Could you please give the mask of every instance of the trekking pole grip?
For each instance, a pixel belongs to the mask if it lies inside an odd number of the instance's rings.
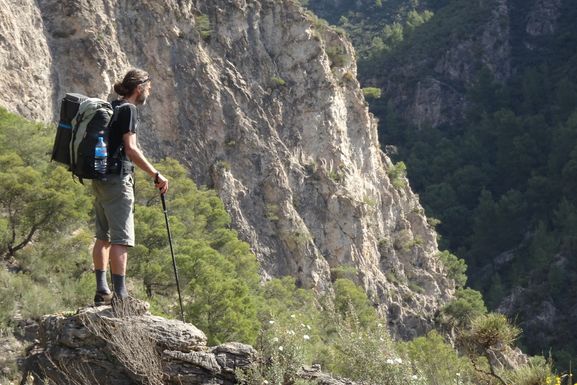
[[[165,194],[164,193],[160,193],[162,205],[163,212],[166,213],[167,213],[166,202],[165,198]]]

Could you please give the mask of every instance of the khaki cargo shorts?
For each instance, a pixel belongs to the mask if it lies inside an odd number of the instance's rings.
[[[95,199],[94,205],[96,220],[96,239],[108,241],[112,244],[131,246],[135,246],[134,223],[133,209],[134,205],[134,178],[132,174],[125,174],[123,175],[107,175],[107,181],[93,180],[92,183]]]

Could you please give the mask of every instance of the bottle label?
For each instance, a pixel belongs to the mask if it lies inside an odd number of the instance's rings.
[[[107,153],[106,148],[102,148],[96,147],[95,152],[95,158],[105,158],[107,157]]]

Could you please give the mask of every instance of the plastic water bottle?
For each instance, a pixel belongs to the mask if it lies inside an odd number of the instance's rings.
[[[107,172],[107,146],[102,136],[99,136],[97,144],[95,148],[94,169],[100,179],[104,180]]]

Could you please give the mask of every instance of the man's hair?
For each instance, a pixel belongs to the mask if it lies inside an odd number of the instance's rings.
[[[145,83],[150,80],[149,74],[145,71],[140,69],[132,69],[127,72],[122,81],[120,81],[114,84],[114,90],[119,96],[127,97],[133,94],[136,88],[140,85]]]

